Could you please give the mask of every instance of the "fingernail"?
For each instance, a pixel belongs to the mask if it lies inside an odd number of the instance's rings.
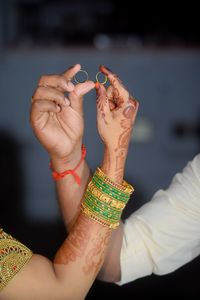
[[[107,66],[103,65],[102,66],[101,64],[99,69],[104,71],[104,73],[108,73],[105,71],[108,71],[112,73],[113,73],[112,70],[110,70]]]
[[[95,88],[98,90],[100,86],[98,81],[97,83],[96,81],[95,86]]]
[[[70,69],[74,68],[75,65],[70,66],[67,70],[71,70]]]
[[[106,66],[103,66],[105,69],[111,72],[113,71]]]

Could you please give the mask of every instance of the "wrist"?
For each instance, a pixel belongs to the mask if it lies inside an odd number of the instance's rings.
[[[118,183],[120,183],[123,181],[125,165],[126,161],[127,154],[127,150],[116,151],[116,149],[106,148],[105,147],[103,161],[101,165],[101,168],[104,173],[111,179]]]
[[[75,147],[71,153],[62,158],[60,158],[53,156],[50,155],[51,165],[52,163],[52,168],[58,172],[63,172],[67,169],[73,169],[79,162],[81,158],[82,154],[82,144],[80,141]]]
[[[55,160],[54,163],[54,167],[52,161],[50,163],[50,167],[52,171],[52,176],[55,181],[62,179],[68,175],[72,175],[77,184],[80,185],[81,183],[81,175],[84,168],[84,166],[83,165],[86,154],[86,149],[84,145],[82,143],[81,152],[81,157],[79,161],[76,165],[75,167],[71,167],[70,169],[71,161],[64,164],[64,166],[62,163],[62,168],[68,166],[69,169],[68,169],[64,171],[58,171],[54,169],[55,165]],[[56,165],[57,167],[58,167],[58,165]],[[59,168],[60,166],[59,164]],[[82,164],[82,168],[81,166]]]

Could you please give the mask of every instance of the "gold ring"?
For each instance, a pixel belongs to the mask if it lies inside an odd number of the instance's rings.
[[[79,69],[79,73],[78,71],[74,76],[74,81],[77,83],[83,83],[87,81],[88,81],[89,76],[88,75],[87,71],[81,69],[80,71]],[[77,75],[80,73],[84,73],[86,77],[86,79],[84,80],[79,80],[77,77]]]
[[[97,82],[104,85],[107,81],[107,76],[102,73],[103,72],[98,72],[96,75],[96,82]],[[100,74],[104,76],[104,81],[100,82],[99,77]]]

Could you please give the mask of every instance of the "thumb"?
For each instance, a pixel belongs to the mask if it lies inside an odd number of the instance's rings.
[[[83,106],[83,96],[93,89],[95,86],[94,82],[92,81],[85,81],[87,82],[77,84],[72,92],[68,94],[68,97],[70,101],[71,105],[71,107],[75,110],[79,112],[82,112]]]
[[[103,115],[105,117],[109,118],[110,114],[110,110],[109,103],[105,87],[101,84],[97,83],[95,84],[97,96],[97,113],[98,117]]]

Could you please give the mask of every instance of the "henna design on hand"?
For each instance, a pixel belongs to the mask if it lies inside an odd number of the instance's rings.
[[[122,149],[127,149],[128,147],[130,136],[132,129],[132,127],[128,127],[127,129],[123,131],[121,135],[119,137],[118,141],[118,145],[116,149],[114,150],[116,151]]]
[[[104,109],[105,103],[106,105],[108,101],[108,97],[107,96],[105,100],[104,97],[105,96],[100,95],[97,99],[97,106],[100,112],[101,112],[101,116],[104,121],[105,124],[108,125],[108,123],[106,119],[106,114],[104,113]]]
[[[111,85],[107,90],[107,93],[111,115],[114,127],[114,131],[112,129],[112,123],[110,123],[110,119],[108,124],[110,130],[114,135],[114,141],[108,140],[113,138],[106,134],[106,146],[108,146],[108,152],[111,144],[111,152],[110,157],[112,154],[111,161],[114,162],[114,165],[111,164],[112,169],[111,173],[112,178],[120,182],[123,178],[123,174],[130,138],[135,117],[137,105],[137,101],[131,96],[126,88],[116,74],[112,73],[108,68],[102,65],[99,70],[106,75],[110,81]],[[105,171],[108,170],[107,165],[107,161],[108,157],[104,158],[103,167]],[[114,154],[112,150],[113,150],[114,148]],[[116,127],[116,133],[115,131]]]
[[[122,180],[123,176],[124,164],[125,164],[126,156],[128,151],[128,147],[132,130],[133,120],[135,113],[135,100],[131,97],[129,95],[129,100],[127,105],[124,109],[122,113],[123,117],[120,123],[120,125],[123,130],[119,137],[117,147],[115,148],[116,156],[115,179],[119,182]]]

